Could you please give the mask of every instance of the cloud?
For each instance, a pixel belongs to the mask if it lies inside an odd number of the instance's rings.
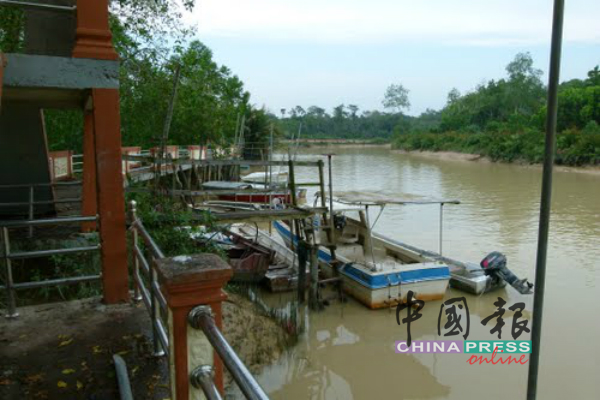
[[[198,0],[193,14],[186,16],[187,22],[196,25],[200,34],[206,36],[243,38],[273,41],[297,41],[315,43],[349,44],[356,43],[427,42],[484,46],[537,44],[549,42],[552,16],[552,2],[548,0],[382,0]],[[596,44],[600,43],[600,25],[597,20],[600,10],[600,2],[593,0],[575,0],[567,3],[564,38],[568,41]]]

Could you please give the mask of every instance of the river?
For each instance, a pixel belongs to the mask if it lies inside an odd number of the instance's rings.
[[[525,399],[528,365],[469,365],[467,354],[395,354],[394,341],[407,339],[406,325],[397,326],[394,309],[373,311],[351,299],[346,304],[335,302],[323,311],[305,315],[306,329],[299,342],[276,362],[263,370],[258,379],[273,399]],[[398,154],[386,148],[368,146],[353,148],[334,147],[301,149],[297,159],[315,159],[327,152],[335,152],[333,159],[334,190],[386,191],[396,193],[458,199],[462,204],[444,206],[443,254],[464,261],[478,262],[489,252],[497,250],[508,256],[508,266],[520,277],[534,278],[542,169],[507,164],[431,159],[409,154]],[[570,172],[555,172],[538,395],[538,399],[596,399],[600,394],[600,345],[598,341],[600,330],[597,282],[600,268],[600,176]],[[376,231],[424,249],[438,250],[439,206],[388,206],[375,227]],[[489,332],[495,321],[483,326],[480,321],[495,311],[494,303],[500,295],[507,303],[502,339],[509,340],[513,313],[507,308],[515,302],[524,302],[526,307],[523,317],[530,320],[533,298],[509,288],[480,296],[466,295],[470,313],[470,340],[493,340],[498,338]],[[422,311],[423,317],[411,325],[412,340],[444,340],[437,335],[437,321],[441,302],[428,302]],[[296,181],[309,181],[316,178],[313,170],[298,168]],[[289,295],[264,295],[270,304],[287,302]],[[466,294],[449,289],[445,299]],[[529,340],[529,334],[524,333],[519,340]]]

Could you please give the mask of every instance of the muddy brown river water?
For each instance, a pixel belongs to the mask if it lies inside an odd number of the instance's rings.
[[[406,326],[397,326],[394,310],[371,311],[352,299],[345,304],[333,303],[322,312],[305,314],[306,330],[299,342],[275,363],[263,370],[258,379],[273,399],[525,399],[528,365],[469,365],[467,354],[395,354],[394,341],[406,339]],[[300,150],[299,159],[313,159],[326,152],[335,151],[333,162],[334,185],[336,190],[386,191],[459,199],[461,205],[447,205],[444,209],[444,255],[465,261],[479,262],[488,252],[497,250],[507,254],[509,267],[520,277],[534,278],[541,180],[541,168],[513,165],[424,158],[417,155],[397,154],[385,148],[368,147],[352,148],[313,148]],[[600,175],[566,172],[555,172],[538,399],[600,399],[600,305],[597,284],[600,268]],[[424,249],[438,250],[439,206],[389,206],[375,227],[376,231]],[[500,296],[507,301],[506,308],[518,301],[526,304],[525,318],[531,319],[532,298],[509,288],[480,296],[466,295],[471,317],[469,340],[497,340],[480,321],[495,311],[494,301]],[[441,302],[428,302],[423,310],[423,317],[411,326],[413,340],[444,340],[437,335],[437,320]],[[502,339],[509,340],[513,313],[507,309]],[[290,298],[284,295],[263,295],[269,304],[285,304]],[[297,181],[307,181],[315,177],[310,170],[299,168]],[[445,299],[466,294],[449,289]],[[530,337],[525,332],[519,339],[526,340]]]

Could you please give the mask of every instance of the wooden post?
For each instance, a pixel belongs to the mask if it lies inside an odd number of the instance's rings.
[[[319,281],[318,272],[318,245],[310,245],[309,249],[310,281],[309,305],[312,310],[320,310],[320,305],[318,295],[318,279]]]
[[[332,224],[328,224],[328,215],[325,211],[322,216],[323,216],[323,224],[322,229],[325,229],[327,233],[328,247],[329,247],[332,260],[336,260],[335,251],[334,237],[332,229]],[[320,193],[321,203],[321,207],[327,209],[325,194],[324,171],[324,164],[322,160],[319,160],[318,163],[319,177]],[[329,217],[333,219],[333,210],[329,210]]]
[[[289,185],[291,198],[292,202],[292,206],[295,207],[297,206],[296,189],[295,183],[294,164],[291,158],[288,162],[289,178]]]
[[[303,240],[302,240],[299,235],[297,251],[299,268],[298,275],[298,299],[299,303],[304,303],[305,299],[306,281],[306,267],[308,255],[308,251],[309,245]]]
[[[202,305],[207,305],[211,307],[217,327],[222,331],[222,313],[221,304],[227,298],[222,289],[231,277],[233,273],[231,267],[219,257],[213,254],[198,254],[198,255],[159,259],[155,261],[159,283],[167,301],[169,320],[169,361],[171,369],[171,398],[179,400],[187,400],[196,397],[193,392],[198,390],[190,385],[189,372],[200,365],[213,365],[215,373],[215,384],[223,394],[223,367],[221,361],[202,332],[189,326],[188,321],[188,315],[195,306]]]
[[[83,165],[82,194],[82,216],[96,216],[98,211],[97,206],[96,177],[96,164],[95,149],[94,126],[94,116],[92,112],[85,112],[84,118]],[[82,222],[81,226],[82,232],[90,232],[96,230],[96,222]]]
[[[119,101],[119,91],[114,89],[92,89],[93,103],[93,116],[97,185],[97,201],[100,220],[100,231],[102,266],[102,276],[104,301],[109,304],[128,301],[129,297],[126,237],[125,208],[121,155],[121,143]]]

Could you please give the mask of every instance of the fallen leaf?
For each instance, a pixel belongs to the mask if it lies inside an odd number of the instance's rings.
[[[0,385],[10,385],[11,383],[12,382],[8,379],[2,379],[4,380],[0,380]]]
[[[34,394],[34,396],[35,398],[46,399],[48,398],[48,391],[40,391]]]
[[[71,339],[65,340],[61,342],[60,343],[58,347],[62,347],[68,345],[73,342],[73,341],[72,337]]]
[[[132,337],[130,335],[126,335],[121,337],[123,338],[122,339],[124,340],[128,340]]]
[[[93,346],[93,353],[96,354],[101,353],[102,351],[100,346]]]
[[[73,369],[64,369],[62,372],[62,374],[67,375],[77,372]]]
[[[77,390],[81,390],[84,386],[82,382],[78,381],[76,383]]]
[[[62,381],[58,381],[57,383],[57,387],[61,388],[65,388],[69,385],[66,382]]]
[[[26,382],[30,383],[34,383],[42,381],[43,379],[44,374],[40,373],[41,374],[31,375],[26,377],[25,380]]]
[[[131,373],[133,377],[137,372],[139,370],[139,366],[135,366],[132,370]]]
[[[129,351],[123,351],[116,353],[121,356],[123,356],[129,353]]]

